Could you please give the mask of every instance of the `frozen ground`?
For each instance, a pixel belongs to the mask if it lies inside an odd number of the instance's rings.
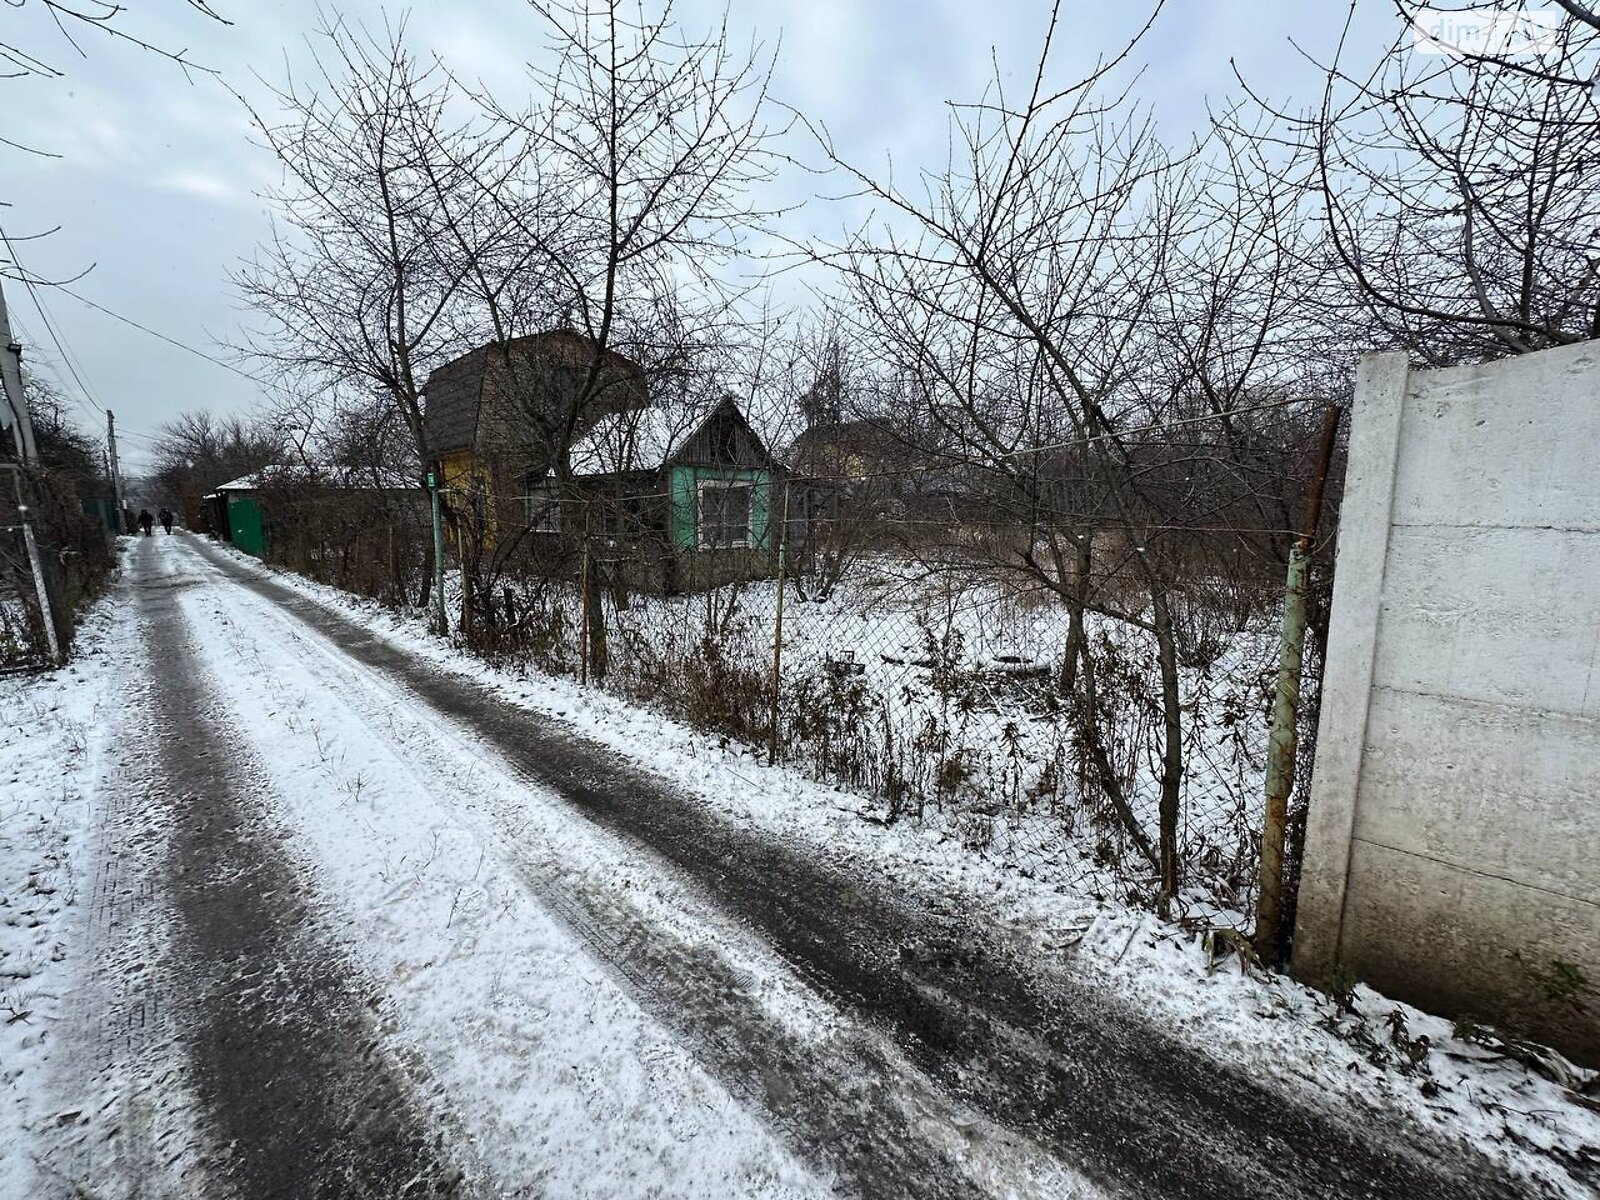
[[[779,715],[784,761],[927,821],[1036,874],[1089,893],[1152,893],[1156,879],[1102,795],[1055,685],[1066,647],[1067,620],[1059,602],[981,577],[930,572],[909,562],[878,555],[859,563],[821,601],[786,592]],[[1187,882],[1174,903],[1183,914],[1242,927],[1253,906],[1255,839],[1261,823],[1269,687],[1275,678],[1277,630],[1258,619],[1242,631],[1216,600],[1186,604],[1180,684],[1186,713],[1179,845]],[[730,584],[710,594],[630,595],[624,606],[603,593],[609,662],[606,690],[720,732],[766,744],[777,603],[774,580]],[[1156,667],[1154,642],[1131,627],[1090,614],[1085,622],[1098,668],[1099,729],[1134,819],[1155,840],[1159,797],[1158,712],[1146,699]],[[535,661],[579,673],[574,617],[581,605],[574,587],[541,580],[525,585],[510,644]],[[714,690],[693,686],[701,676],[717,680]]]
[[[266,1194],[263,1171],[387,1172],[461,1194],[580,1196],[1039,1195],[1591,1196],[1600,1119],[1545,1078],[1455,1039],[1442,1024],[1364,993],[1351,1016],[1312,992],[1208,958],[1195,938],[977,858],[932,829],[867,823],[853,798],[756,763],[654,716],[556,681],[491,672],[393,616],[175,537],[139,545],[126,589],[100,614],[79,673],[0,683],[22,723],[5,730],[0,875],[7,889],[0,972],[30,962],[28,984],[53,995],[0,1029],[0,1195],[130,1194],[129,1165],[157,1161],[173,1193]],[[73,904],[117,860],[135,904]],[[324,1114],[283,1146],[274,1140],[281,1109]],[[105,1013],[150,1012],[156,1033],[134,1037]],[[350,1151],[351,1112],[383,1111]],[[130,1124],[162,1153],[119,1150]],[[228,1066],[263,1080],[248,1096],[230,1084]],[[152,714],[164,744],[135,752]],[[233,927],[259,930],[247,941],[219,941]]]

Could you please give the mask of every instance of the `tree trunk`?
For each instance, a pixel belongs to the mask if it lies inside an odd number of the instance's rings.
[[[424,549],[421,578],[419,585],[417,608],[426,608],[429,604],[435,570],[435,557],[433,543],[431,537],[424,539]]]
[[[603,680],[607,672],[608,660],[607,635],[603,604],[603,590],[600,584],[599,573],[591,559],[585,583],[586,599],[585,611],[588,624],[589,669],[592,679]]]
[[[1164,734],[1159,812],[1160,867],[1164,900],[1169,900],[1176,895],[1179,881],[1179,866],[1177,841],[1183,761],[1181,696],[1179,683],[1176,635],[1165,589],[1159,585],[1151,588],[1152,606],[1160,669]]]
[[[1063,697],[1071,697],[1077,689],[1078,667],[1085,636],[1084,606],[1087,602],[1091,559],[1091,544],[1088,535],[1077,538],[1073,580],[1068,601],[1069,624],[1060,680],[1060,689]]]
[[[1102,788],[1121,822],[1141,854],[1153,865],[1158,865],[1157,851],[1139,824],[1106,751],[1099,732],[1097,693],[1093,666],[1086,638],[1079,642],[1079,652],[1082,662],[1083,707],[1082,730]]]

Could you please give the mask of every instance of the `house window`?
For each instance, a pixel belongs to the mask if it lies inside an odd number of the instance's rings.
[[[536,532],[556,533],[561,531],[561,509],[556,489],[547,483],[528,486],[524,499],[526,520],[530,529]]]
[[[749,546],[751,539],[752,485],[745,483],[702,482],[699,489],[699,547],[705,548]]]

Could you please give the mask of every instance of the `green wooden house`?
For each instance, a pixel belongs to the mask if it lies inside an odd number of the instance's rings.
[[[768,577],[774,571],[780,499],[778,465],[732,396],[725,397],[705,416],[696,417],[651,405],[605,415],[591,425],[569,449],[570,482],[564,500],[552,472],[525,480],[523,502],[527,527],[536,535],[570,545],[581,535],[598,545],[632,586],[668,592],[714,586],[737,579]]]

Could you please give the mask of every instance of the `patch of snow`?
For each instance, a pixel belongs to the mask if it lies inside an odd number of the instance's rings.
[[[115,688],[139,647],[116,635],[122,597],[113,595],[98,602],[79,625],[75,656],[68,666],[40,674],[0,677],[0,833],[0,1186],[0,1192],[21,1197],[36,1191],[28,1130],[55,1120],[70,1122],[73,1115],[50,1112],[49,1064],[75,978],[80,899],[85,888],[84,857],[105,742],[118,700]]]

